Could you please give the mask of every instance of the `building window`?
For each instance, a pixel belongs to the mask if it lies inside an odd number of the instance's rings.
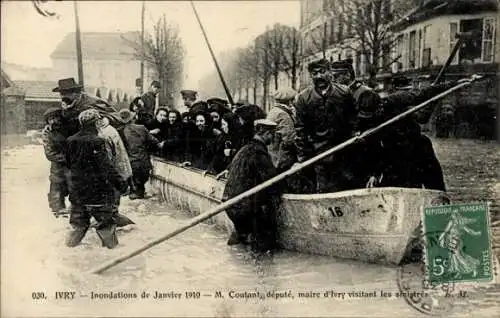
[[[411,31],[409,35],[409,51],[408,66],[411,70],[412,69],[416,68],[416,59],[417,55],[416,53],[417,49],[416,36],[416,31]]]
[[[494,18],[485,18],[484,21],[482,39],[483,37],[482,45],[483,49],[482,50],[482,58],[484,62],[493,62],[494,58],[494,50],[495,30],[495,26],[496,22]]]
[[[352,37],[353,34],[352,30],[353,22],[349,15],[346,15],[346,37]]]
[[[455,44],[457,40],[456,37],[458,30],[458,23],[454,22],[453,22],[451,23],[450,24],[450,29],[449,48],[449,53],[450,55],[452,51]],[[457,64],[458,62],[458,53],[453,60],[452,62],[453,64]]]
[[[428,25],[423,28],[422,35],[422,57],[421,66],[423,67],[427,67],[431,65],[431,48],[427,47],[427,46],[429,42],[427,39],[427,37],[429,33],[429,25]]]
[[[461,47],[459,51],[459,58],[460,62],[467,60],[473,63],[480,62],[482,55],[482,39],[483,23],[483,19],[469,19],[465,20],[460,20],[460,32],[471,32],[475,35],[471,41],[466,41]]]
[[[329,40],[329,44],[331,45],[335,43],[335,19],[331,19],[330,22],[330,27]]]
[[[361,53],[360,51],[356,51],[355,60],[355,70],[356,76],[360,76],[361,66]]]
[[[422,48],[422,30],[419,30],[418,33],[417,45],[416,52],[415,60],[416,68],[419,68],[420,66],[420,59],[421,61],[420,55]]]
[[[383,66],[381,66],[384,72],[390,72],[391,60],[391,48],[390,44],[387,43],[383,45],[383,46],[382,65]]]
[[[344,24],[344,19],[342,15],[339,15],[338,20],[338,29],[337,38],[337,42],[341,42],[343,40]]]
[[[396,57],[398,57],[396,65],[397,65],[396,70],[397,71],[401,71],[403,68],[404,56],[403,58],[404,46],[404,37],[401,33],[401,35],[399,35],[396,41],[397,41],[397,46]]]

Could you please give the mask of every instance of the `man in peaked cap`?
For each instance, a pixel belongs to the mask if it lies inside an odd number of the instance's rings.
[[[185,89],[186,90],[181,90],[181,96],[183,100],[184,104],[185,107],[189,109],[190,109],[193,104],[197,99],[198,92],[197,94],[197,92],[193,90]]]
[[[269,112],[266,118],[277,123],[276,136],[269,148],[270,153],[274,164],[278,171],[284,171],[288,169],[296,162],[295,139],[295,112],[294,103],[297,93],[292,87],[285,87],[277,90],[273,95],[275,104]]]
[[[313,82],[312,86],[305,89],[299,95],[295,104],[297,114],[295,127],[296,135],[296,144],[298,152],[298,161],[302,162],[343,142],[352,136],[354,129],[354,124],[356,115],[354,97],[347,86],[333,82],[329,62],[323,59],[309,63],[308,69]],[[341,152],[331,157],[326,158],[314,165],[316,173],[316,191],[322,193],[339,191],[349,188],[351,179],[345,158]]]
[[[228,242],[228,246],[241,243],[248,244],[260,251],[272,250],[276,245],[277,220],[276,213],[283,184],[279,183],[243,200],[225,211],[233,223],[235,229]],[[277,124],[267,119],[254,120],[255,131],[254,139],[239,150],[229,167],[228,177],[223,196],[224,202],[274,177],[277,173],[267,149],[267,145],[271,143]]]

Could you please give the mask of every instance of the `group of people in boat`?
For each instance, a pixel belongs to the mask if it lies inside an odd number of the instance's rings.
[[[323,59],[311,62],[307,67],[314,85],[298,93],[291,88],[278,89],[274,95],[274,105],[267,114],[258,106],[243,101],[231,106],[222,98],[212,98],[205,101],[199,100],[196,91],[185,90],[181,92],[184,104],[188,111],[182,114],[173,107],[156,107],[156,98],[161,84],[154,80],[148,92],[134,99],[129,108],[118,111],[104,100],[88,95],[72,78],[60,80],[54,91],[61,92],[62,107],[47,110],[45,114],[44,143],[46,156],[51,163],[49,205],[56,214],[65,208],[65,197],[70,196],[70,224],[74,227],[67,240],[67,246],[75,246],[79,244],[90,226],[90,217],[97,220],[95,227],[104,247],[112,248],[118,245],[115,228],[134,222],[118,212],[121,196],[129,194],[131,200],[145,198],[145,184],[149,178],[151,169],[150,155],[155,154],[182,165],[195,167],[218,177],[227,176],[227,183],[223,198],[227,200],[314,156],[319,154],[373,127],[454,85],[454,83],[441,84],[422,89],[407,89],[409,82],[402,78],[393,79],[393,92],[382,98],[368,86],[356,80],[351,59],[334,62]],[[260,249],[272,249],[276,242],[276,211],[282,191],[304,193],[322,193],[377,186],[413,187],[445,190],[442,171],[429,139],[421,133],[419,124],[429,119],[431,111],[422,112],[402,120],[379,133],[318,162],[281,182],[238,203],[226,211],[236,227],[227,244],[250,243]]]

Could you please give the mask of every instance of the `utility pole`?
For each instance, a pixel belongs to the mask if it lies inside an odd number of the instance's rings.
[[[144,28],[145,12],[145,0],[143,0],[142,3],[141,24],[141,52],[140,73],[140,94],[144,94],[144,43],[145,41],[144,36],[144,32],[145,26]]]
[[[80,27],[78,13],[77,1],[75,0],[73,1],[74,9],[75,20],[76,30],[75,34],[76,38],[76,51],[77,55],[78,73],[78,77],[79,83],[83,88],[84,84],[83,64],[82,57],[81,36],[80,31]]]

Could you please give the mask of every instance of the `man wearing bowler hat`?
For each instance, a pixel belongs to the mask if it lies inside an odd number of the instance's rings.
[[[109,118],[111,124],[116,125],[119,123],[116,109],[110,104],[104,100],[83,92],[83,86],[75,82],[74,78],[66,78],[58,81],[58,86],[51,91],[55,92],[59,92],[62,99],[62,111],[63,125],[67,134],[66,137],[76,134],[79,130],[80,125],[78,120],[78,116],[82,111],[93,108],[97,110],[101,115]]]

